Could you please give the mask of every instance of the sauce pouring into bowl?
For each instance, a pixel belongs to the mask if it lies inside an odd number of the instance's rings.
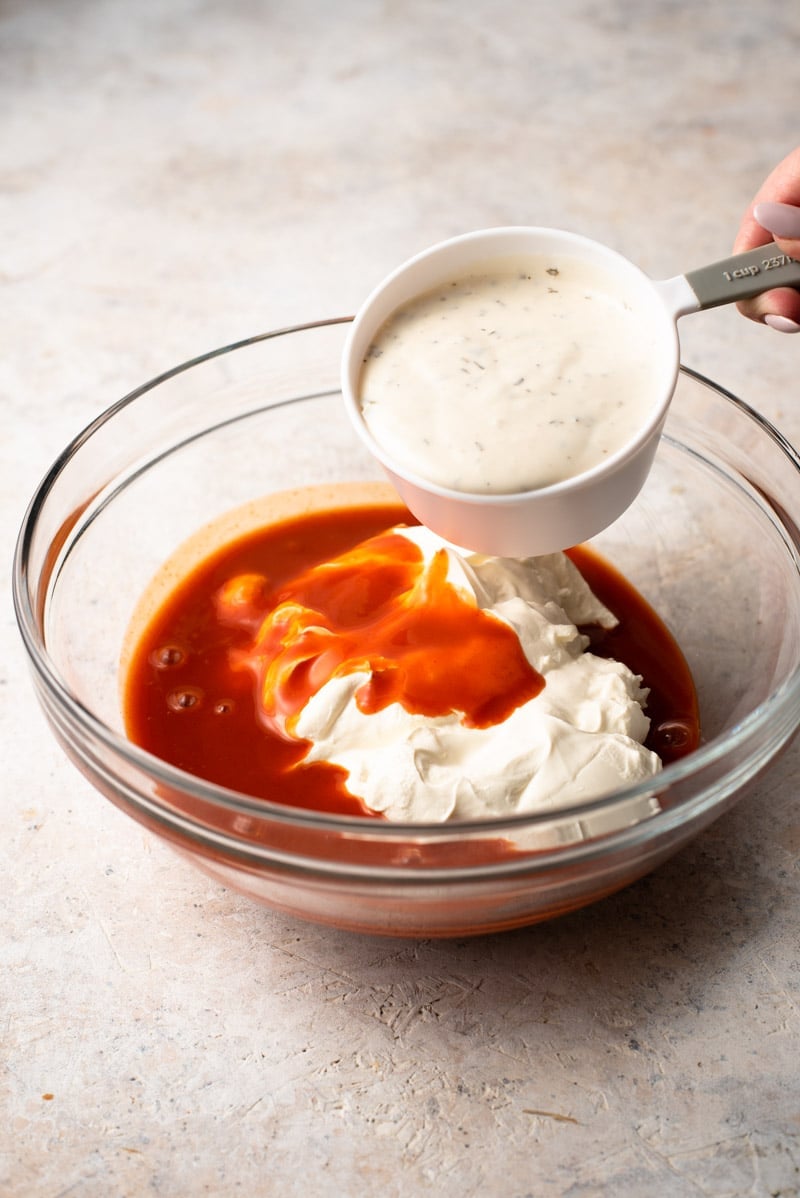
[[[414,516],[448,541],[474,551],[505,556],[531,556],[558,551],[588,539],[612,523],[633,502],[648,474],[677,380],[680,360],[677,320],[686,314],[747,298],[778,286],[800,286],[800,265],[771,244],[667,280],[653,281],[625,257],[597,242],[568,232],[536,227],[508,227],[469,233],[434,246],[403,264],[371,293],[354,319],[342,357],[342,392],[353,424]]]

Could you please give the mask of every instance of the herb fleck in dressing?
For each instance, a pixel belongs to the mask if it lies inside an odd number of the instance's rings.
[[[623,447],[647,423],[657,384],[651,324],[621,292],[619,281],[602,269],[578,259],[537,257],[489,262],[481,272],[468,274],[425,294],[398,309],[381,328],[364,361],[358,389],[364,420],[375,439],[393,456],[400,467],[441,486],[477,493],[507,493],[544,487],[587,471]]]

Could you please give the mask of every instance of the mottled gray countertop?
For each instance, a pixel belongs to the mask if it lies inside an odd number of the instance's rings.
[[[0,277],[2,312],[0,484],[4,583],[0,722],[4,759],[0,973],[0,1195],[413,1195],[795,1195],[800,1193],[800,823],[797,746],[783,756],[739,805],[672,861],[628,891],[558,922],[506,935],[454,942],[390,942],[327,931],[264,910],[204,879],[96,794],[58,751],[36,706],[8,596],[13,541],[28,498],[55,455],[94,415],[137,384],[196,353],[271,327],[350,312],[388,268],[445,235],[499,223],[559,224],[604,240],[662,278],[726,254],[744,207],[771,166],[800,140],[797,100],[800,9],[781,0],[703,5],[683,0],[381,2],[153,0],[6,0],[0,7]],[[800,341],[747,323],[729,308],[683,321],[684,361],[740,395],[800,442]]]

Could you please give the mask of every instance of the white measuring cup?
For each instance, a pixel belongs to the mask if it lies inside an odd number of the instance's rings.
[[[523,226],[496,228],[469,233],[435,245],[401,265],[370,294],[353,320],[342,356],[342,393],[353,425],[375,458],[381,463],[402,500],[417,519],[450,542],[476,552],[506,556],[531,556],[561,550],[587,540],[612,523],[633,502],[647,478],[677,380],[680,362],[677,320],[686,314],[741,300],[779,286],[800,287],[800,262],[790,259],[773,243],[666,280],[654,281],[622,255],[591,239],[565,231]],[[422,295],[466,275],[487,269],[493,261],[543,256],[556,262],[576,258],[603,271],[646,319],[652,334],[654,387],[646,418],[634,436],[596,466],[555,483],[528,490],[490,493],[460,490],[435,483],[401,466],[390,445],[378,442],[365,422],[359,398],[359,382],[365,360],[382,326],[397,310]]]

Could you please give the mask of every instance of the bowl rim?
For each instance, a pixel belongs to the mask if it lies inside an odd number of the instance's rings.
[[[397,823],[370,816],[324,813],[255,797],[212,783],[159,759],[107,725],[73,694],[51,661],[28,585],[28,558],[38,518],[57,479],[86,441],[123,409],[168,380],[216,358],[278,337],[353,322],[353,316],[340,316],[282,327],[247,337],[190,358],[143,383],[106,408],[69,442],[46,472],[27,505],[17,537],[12,568],[12,593],[15,615],[31,669],[56,706],[103,745],[160,784],[232,813],[264,818],[273,823],[326,832],[366,834],[375,839],[445,841],[466,835],[488,836],[586,819],[614,805],[656,794],[719,762],[730,750],[770,723],[774,712],[788,707],[797,712],[788,740],[800,724],[800,667],[729,730],[702,744],[689,755],[666,766],[652,778],[567,808],[454,821]],[[737,408],[774,442],[800,476],[800,453],[767,418],[724,387],[682,363],[678,374],[696,381]],[[704,802],[704,792],[682,799],[613,832],[599,834],[597,839],[606,844],[620,835],[655,825],[667,828],[677,812]],[[776,524],[800,574],[800,544],[789,536],[783,523]],[[220,832],[202,825],[204,836],[220,837]],[[159,806],[163,818],[175,818],[167,805]],[[579,845],[569,842],[555,849],[560,854]],[[592,838],[580,842],[587,845],[597,841]],[[550,857],[550,848],[540,855]]]

